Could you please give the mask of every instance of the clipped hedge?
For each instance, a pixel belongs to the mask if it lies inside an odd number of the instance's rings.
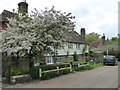
[[[30,69],[30,73],[32,78],[36,79],[39,78],[39,67],[33,67],[31,68]]]
[[[60,75],[64,75],[70,73],[71,73],[70,68],[64,68],[66,69],[59,70],[48,72],[42,72],[42,75],[41,80],[45,80],[49,79],[60,76]]]
[[[101,63],[99,63],[95,65],[86,65],[88,66],[77,67],[77,66],[72,69],[75,71],[84,71],[93,69],[104,65]]]
[[[32,78],[37,79],[39,78],[39,70],[41,67],[42,71],[51,70],[53,68],[57,69],[56,68],[58,65],[60,68],[60,70],[53,71],[49,72],[42,72],[42,75],[41,80],[45,80],[49,79],[62,75],[66,74],[71,73],[71,68],[70,70],[70,68],[66,68],[68,67],[68,63],[66,64],[55,64],[49,65],[39,66],[35,66],[30,69],[30,73],[32,77]],[[72,65],[75,67],[72,67],[73,71],[72,72],[75,71],[81,71],[90,70],[100,66],[102,66],[101,62],[100,64],[96,64],[95,66],[93,65],[89,65],[80,67],[79,68],[77,64]],[[61,68],[65,68],[66,69],[61,69]]]
[[[12,69],[11,71],[10,69],[10,76],[15,76],[22,75],[29,74],[29,71],[25,70]],[[8,71],[6,71],[3,76],[8,76]]]
[[[59,70],[59,75],[64,75],[70,73],[71,73],[71,72],[70,68],[64,68],[66,69]]]
[[[59,66],[59,68],[65,68],[69,66],[69,63],[56,63],[58,64],[45,65],[38,66],[34,66],[31,68],[30,69],[30,73],[32,77],[36,79],[39,78],[39,69],[42,69],[40,70],[45,71],[50,70],[57,69],[57,66]]]
[[[44,80],[45,80],[56,77],[59,75],[58,72],[59,71],[53,71],[49,72],[43,72],[42,75],[41,79]]]
[[[93,69],[93,67],[89,65],[88,65],[86,66],[85,66],[74,68],[75,71],[82,71],[89,70]]]
[[[83,60],[81,61],[77,61],[73,62],[73,65],[77,65],[78,64],[83,65],[87,64],[87,62]]]

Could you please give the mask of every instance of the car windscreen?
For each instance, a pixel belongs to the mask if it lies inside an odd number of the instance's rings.
[[[115,57],[106,57],[103,59],[113,59]]]

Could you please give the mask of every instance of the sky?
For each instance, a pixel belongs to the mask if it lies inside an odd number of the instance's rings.
[[[100,34],[102,36],[104,32],[107,38],[117,37],[118,33],[118,4],[119,0],[26,0],[26,1],[28,4],[29,14],[33,9],[33,12],[35,7],[38,11],[45,9],[43,8],[47,7],[49,9],[53,7],[51,6],[54,6],[56,10],[63,12],[72,13],[72,15],[76,17],[74,21],[76,22],[75,25],[76,25],[75,29],[79,34],[81,28],[85,28],[86,30],[86,34],[94,32]],[[4,9],[7,10],[12,11],[13,9],[17,9],[18,7],[17,3],[22,2],[22,0],[0,0],[0,12],[1,14]]]

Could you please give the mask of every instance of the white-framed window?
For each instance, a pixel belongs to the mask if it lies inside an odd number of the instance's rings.
[[[53,64],[53,57],[52,56],[48,56],[47,59],[47,64]]]

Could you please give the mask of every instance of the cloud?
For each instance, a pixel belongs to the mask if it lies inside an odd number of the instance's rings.
[[[97,33],[107,33],[105,34],[109,36],[108,37],[114,36],[118,36],[116,34],[118,30],[117,31],[118,17],[118,1],[120,0],[26,0],[29,5],[29,12],[35,8],[39,11],[44,9],[45,7],[52,8],[50,7],[55,6],[55,9],[60,10],[63,12],[70,12],[76,17],[75,22],[76,20],[76,31],[79,32],[80,28],[85,27],[86,29],[86,33],[96,32]],[[23,0],[1,0],[0,7],[0,13],[4,9],[11,11],[13,10],[11,9],[16,9],[18,8],[17,4]],[[113,30],[114,28],[114,32]]]

